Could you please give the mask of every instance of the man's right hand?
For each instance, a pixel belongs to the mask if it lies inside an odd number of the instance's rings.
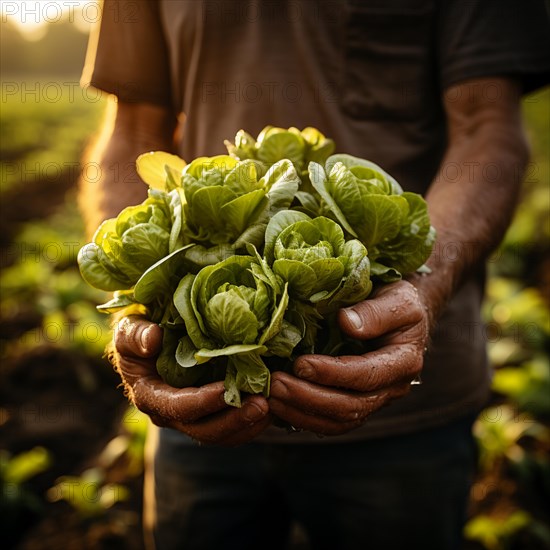
[[[245,399],[241,408],[235,408],[227,405],[224,400],[224,385],[221,381],[202,386],[180,389],[174,388],[164,383],[156,371],[155,362],[162,345],[162,329],[157,325],[139,316],[130,316],[122,319],[116,327],[114,336],[115,352],[114,361],[123,380],[128,395],[137,408],[149,416],[156,425],[176,429],[188,435],[200,443],[230,446],[246,443],[261,433],[271,422],[267,400],[261,396],[250,396]]]

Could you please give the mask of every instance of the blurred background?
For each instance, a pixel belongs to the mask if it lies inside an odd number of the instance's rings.
[[[2,75],[0,113],[0,291],[0,527],[3,548],[36,549],[141,549],[141,497],[146,419],[126,403],[113,370],[102,356],[109,337],[108,318],[97,313],[94,306],[107,296],[84,285],[75,264],[78,250],[85,243],[82,221],[76,206],[76,184],[82,169],[89,179],[99,178],[99,166],[79,162],[100,123],[107,100],[93,90],[78,87],[90,27],[100,16],[96,3],[88,1],[42,2],[4,1],[1,7],[0,51]],[[490,357],[495,369],[492,403],[476,421],[475,432],[479,447],[479,472],[472,490],[465,550],[532,550],[550,548],[550,188],[550,89],[526,97],[522,108],[532,148],[532,159],[525,177],[521,204],[506,238],[490,260],[484,313]]]

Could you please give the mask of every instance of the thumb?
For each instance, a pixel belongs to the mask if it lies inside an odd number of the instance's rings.
[[[407,326],[411,326],[421,321],[424,313],[416,288],[405,280],[383,287],[375,297],[365,300],[347,308],[342,308],[338,314],[338,322],[341,328],[348,336],[364,340],[376,338],[390,332]]]
[[[159,353],[162,343],[162,329],[157,325],[140,316],[129,316],[124,318],[115,326],[114,339],[114,343],[117,351],[120,355],[125,357],[146,358],[152,357]]]

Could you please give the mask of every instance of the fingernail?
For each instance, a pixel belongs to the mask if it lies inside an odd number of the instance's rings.
[[[259,420],[265,416],[263,409],[258,406],[257,404],[253,403],[247,403],[243,409],[243,416],[246,421],[251,422],[255,422]]]
[[[142,349],[146,352],[149,350],[150,346],[150,337],[152,326],[149,325],[141,330],[139,337],[140,342]]]
[[[344,312],[347,318],[349,323],[355,328],[359,330],[362,328],[363,324],[361,316],[354,310],[352,309],[345,309]]]
[[[276,380],[276,381],[272,383],[271,388],[271,392],[270,392],[273,397],[281,399],[285,399],[288,395],[288,391],[287,387],[284,383],[279,380]]]
[[[311,379],[314,375],[314,370],[310,363],[306,362],[303,362],[299,368],[297,369],[296,374],[299,377],[305,379]]]

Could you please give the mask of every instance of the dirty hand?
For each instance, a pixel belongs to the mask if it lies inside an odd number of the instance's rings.
[[[368,416],[395,398],[407,394],[410,390],[412,381],[420,374],[429,333],[428,313],[415,287],[407,281],[400,281],[383,287],[372,297],[355,305],[339,311],[338,320],[341,329],[349,336],[368,342],[369,352],[363,355],[334,357],[314,354],[300,356],[294,363],[294,376],[287,373],[279,372],[273,374],[269,406],[272,413],[290,424],[293,428],[306,430],[325,435],[336,435],[345,433],[362,425]]]
[[[179,389],[170,386],[163,382],[156,370],[155,361],[162,344],[162,328],[140,316],[129,316],[122,319],[115,328],[113,361],[123,380],[128,396],[138,409],[150,416],[153,422],[159,426],[173,428],[188,435],[200,443],[230,446],[244,443],[254,438],[266,428],[271,421],[267,402],[262,396],[251,396],[244,400],[241,408],[229,407],[224,400],[224,385],[221,381],[202,386]]]

